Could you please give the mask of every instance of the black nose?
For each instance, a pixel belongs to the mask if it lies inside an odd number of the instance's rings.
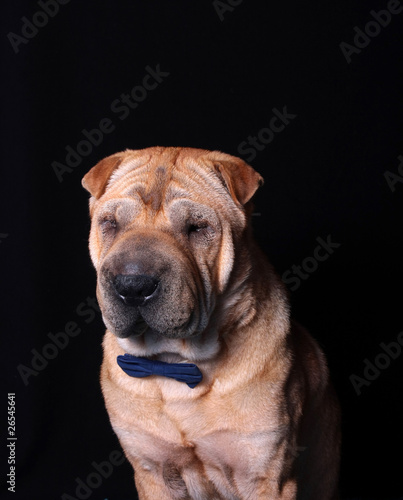
[[[126,304],[130,306],[137,306],[144,305],[146,301],[150,300],[155,293],[159,284],[159,280],[151,276],[145,275],[124,275],[120,274],[115,277],[114,284],[115,289],[120,297],[124,302]]]

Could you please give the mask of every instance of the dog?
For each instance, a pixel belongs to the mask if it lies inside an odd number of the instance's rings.
[[[111,424],[134,470],[135,484],[140,500],[220,500],[333,500],[337,499],[340,446],[340,412],[337,398],[331,385],[324,354],[309,333],[291,320],[286,288],[254,241],[251,232],[252,197],[264,180],[255,170],[241,159],[219,152],[191,148],[154,147],[141,150],[126,150],[103,159],[84,176],[82,183],[91,195],[89,202],[92,223],[89,240],[90,255],[97,273],[97,297],[107,330],[103,342],[104,356],[101,372],[101,386]]]

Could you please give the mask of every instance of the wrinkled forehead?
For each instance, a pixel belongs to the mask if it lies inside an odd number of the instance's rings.
[[[112,175],[108,182],[105,194],[107,198],[116,197],[141,197],[144,203],[151,206],[154,210],[158,210],[162,204],[167,204],[174,199],[181,198],[198,201],[204,198],[209,199],[212,195],[216,198],[231,202],[231,197],[212,167],[212,161],[208,159],[187,157],[174,158],[157,155],[144,155],[126,159]]]

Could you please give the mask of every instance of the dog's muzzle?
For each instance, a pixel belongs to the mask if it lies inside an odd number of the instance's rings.
[[[194,260],[180,248],[175,238],[157,232],[149,236],[143,233],[127,236],[115,245],[109,255],[105,257],[98,270],[98,292],[104,321],[108,329],[120,338],[145,335],[149,338],[159,336],[169,338],[184,338],[196,335],[206,327],[209,315],[206,306],[204,284]]]

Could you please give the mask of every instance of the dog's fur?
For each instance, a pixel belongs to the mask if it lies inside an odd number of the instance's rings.
[[[223,153],[187,148],[156,147],[137,151],[125,151],[102,160],[83,178],[83,185],[91,193],[90,206],[91,217],[90,254],[98,275],[97,295],[107,329],[104,339],[104,360],[101,373],[101,385],[111,423],[135,472],[135,483],[141,500],[171,499],[336,500],[340,441],[338,402],[331,387],[324,355],[314,340],[304,329],[290,321],[287,294],[282,283],[252,239],[249,222],[252,208],[250,200],[262,181],[261,176],[242,160]],[[125,353],[163,361],[196,363],[203,375],[203,381],[193,389],[176,380],[155,376],[140,379],[130,377],[117,365],[116,357]],[[126,305],[113,287],[116,275],[147,275],[158,281],[157,291],[143,305]]]

